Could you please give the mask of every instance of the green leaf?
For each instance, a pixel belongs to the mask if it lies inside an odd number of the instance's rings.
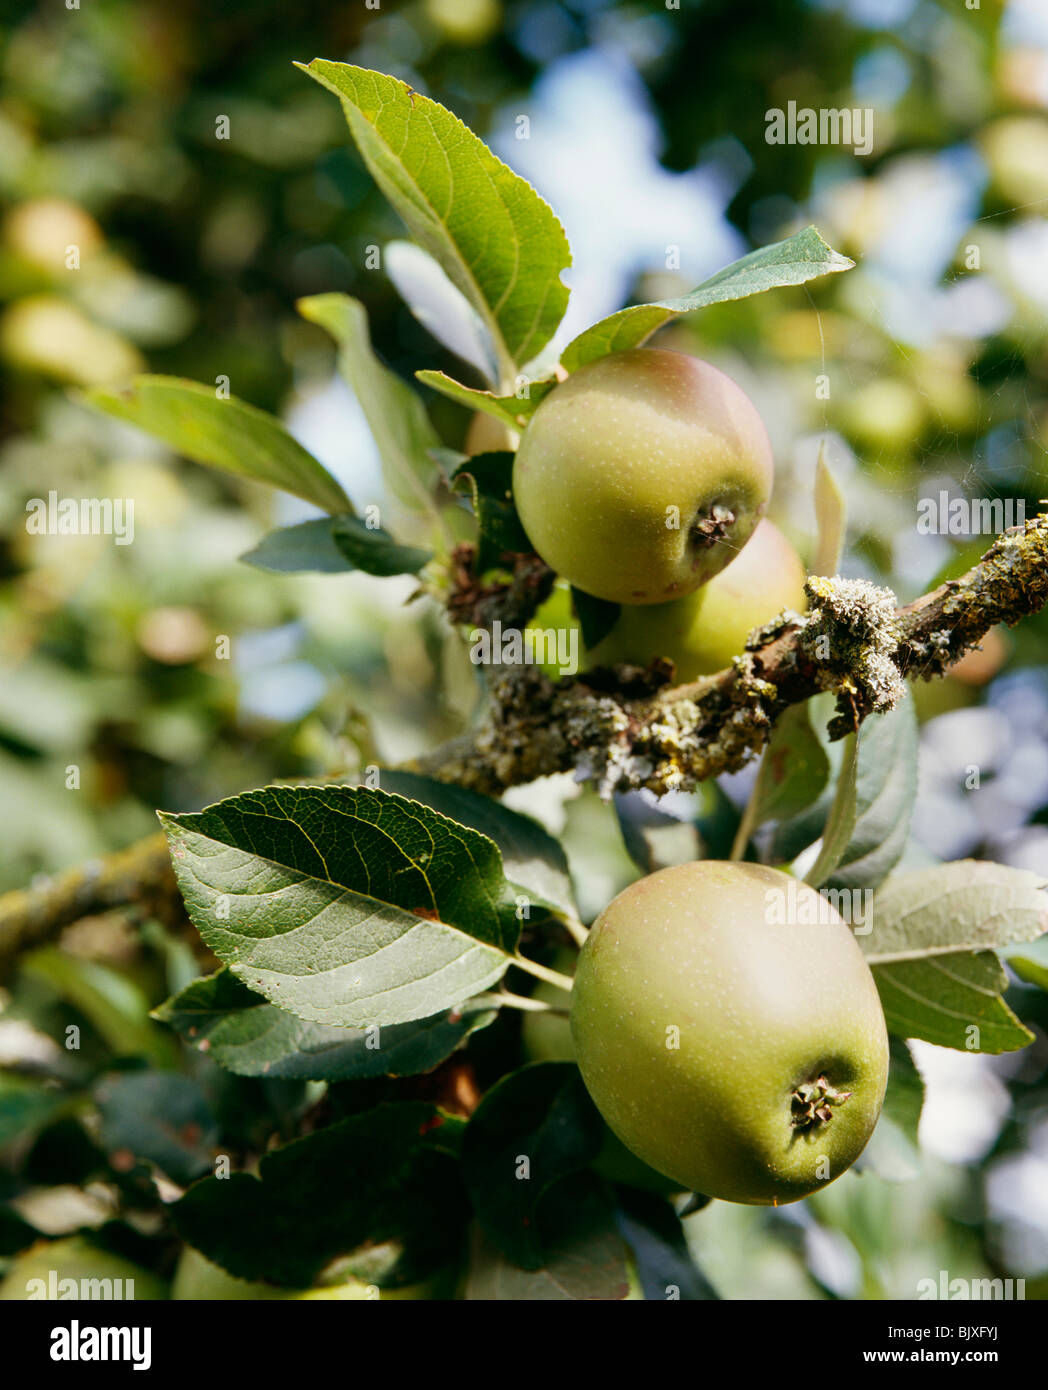
[[[504,1301],[623,1300],[630,1296],[632,1283],[628,1249],[616,1226],[614,1208],[599,1184],[586,1173],[567,1178],[550,1193],[540,1212],[541,1233],[546,1251],[546,1262],[539,1270],[526,1270],[508,1260],[489,1240],[478,1222],[474,1228],[470,1254],[470,1263],[464,1296],[469,1301]]]
[[[632,860],[645,875],[663,868],[690,862],[704,857],[704,846],[700,829],[694,819],[675,816],[662,809],[648,794],[638,791],[614,794],[613,803],[625,847]]]
[[[439,263],[486,324],[499,360],[499,374],[512,378],[517,364],[533,358],[551,338],[565,312],[569,292],[559,277],[571,260],[567,239],[551,209],[527,183],[508,168],[451,112],[393,77],[357,67],[317,59],[302,68],[340,98],[351,133],[375,182],[406,224],[414,240]]]
[[[839,863],[846,850],[854,830],[858,813],[858,734],[852,734],[846,739],[834,797],[829,809],[818,857],[805,876],[806,881],[814,886],[824,883]]]
[[[75,957],[55,946],[40,947],[22,959],[22,970],[45,982],[84,1016],[105,1042],[114,1055],[121,1057],[142,1056],[161,1066],[176,1064],[176,1054],[169,1044],[173,1041],[148,1021],[148,1002],[140,987],[124,974],[101,962]]]
[[[440,1264],[464,1225],[467,1212],[457,1174],[457,1155],[463,1124],[427,1102],[382,1105],[267,1153],[260,1161],[257,1178],[241,1173],[199,1181],[170,1210],[176,1228],[186,1241],[235,1276],[296,1288],[309,1286],[333,1258],[350,1253],[365,1242],[404,1241],[412,1258],[422,1266]]]
[[[277,487],[310,502],[331,513],[353,512],[353,508],[338,482],[287,431],[276,418],[233,397],[221,399],[211,387],[174,377],[138,376],[127,389],[95,389],[82,396],[88,404],[163,440],[184,457]]]
[[[717,1300],[718,1295],[692,1258],[680,1219],[674,1209],[662,1196],[621,1186],[616,1189],[619,1207],[616,1220],[620,1231],[633,1253],[645,1299],[652,1301],[666,1300],[697,1301]]]
[[[185,1041],[228,1070],[239,1075],[298,1080],[342,1081],[387,1075],[404,1076],[429,1071],[450,1055],[471,1033],[493,1021],[499,1006],[494,996],[478,996],[457,1009],[419,1020],[367,1031],[307,1023],[252,992],[225,967],[209,977],[198,979],[153,1011],[153,1017],[172,1026]]]
[[[467,387],[440,371],[422,370],[415,373],[417,379],[449,398],[470,409],[484,412],[515,430],[523,426],[540,403],[558,383],[554,377],[529,383],[527,395],[497,395],[492,392]]]
[[[387,274],[413,314],[434,338],[479,372],[485,380],[495,382],[498,378],[498,363],[484,322],[434,259],[414,243],[405,241],[390,241],[384,248],[383,259]]]
[[[863,943],[870,964],[896,963],[959,949],[979,950],[1038,940],[1048,929],[1048,893],[1043,875],[987,861],[961,860],[895,876],[878,891],[875,900],[875,930]]]
[[[538,1217],[541,1204],[555,1184],[587,1167],[601,1150],[605,1127],[585,1088],[575,1064],[565,1062],[537,1062],[503,1077],[487,1094],[471,1118],[463,1142],[462,1173],[475,1212],[487,1234],[513,1262],[531,1271],[542,1267],[545,1258]]]
[[[590,595],[571,585],[572,602],[580,624],[584,646],[588,649],[595,648],[612,629],[619,616],[621,605]]]
[[[815,486],[815,507],[818,535],[818,544],[815,559],[810,571],[813,575],[833,577],[838,573],[844,544],[846,527],[846,507],[843,494],[825,459],[825,443],[820,445],[817,463]]]
[[[818,799],[829,779],[830,764],[821,742],[812,727],[809,706],[805,703],[788,707],[776,723],[760,765],[753,795],[753,826],[757,827],[770,820],[787,820],[798,815]]]
[[[725,859],[729,857],[738,829],[741,817],[738,809],[718,783],[714,781],[701,784],[695,794],[699,802],[700,808],[695,820],[702,841],[703,851],[700,857],[710,859]]]
[[[460,450],[443,446],[439,446],[430,450],[430,457],[438,468],[442,479],[448,488],[452,488],[452,479],[455,472],[460,466],[468,462],[469,456]],[[469,510],[464,503],[463,508]]]
[[[376,790],[330,785],[326,787],[270,787],[236,796],[196,814],[160,816],[169,838],[176,875],[191,918],[210,948],[252,989],[304,1020],[354,1028],[410,1022],[456,1007],[500,978],[511,962],[520,933],[511,887],[504,878],[499,850],[491,840],[425,807]]]
[[[834,251],[826,244],[812,225],[785,240],[753,251],[718,272],[684,297],[626,308],[595,324],[573,340],[562,354],[561,363],[569,372],[614,352],[638,346],[676,315],[714,304],[742,298],[777,287],[802,284],[826,274],[849,270],[855,263]]]
[[[1036,939],[1048,927],[1048,898],[1038,875],[997,864],[966,860],[899,875],[884,885],[873,900],[873,932],[859,938],[877,983],[889,1028],[897,1034],[964,1050],[997,1053],[1023,1047],[1033,1038],[1001,999],[1008,978],[992,948]]]
[[[325,517],[274,530],[266,535],[254,548],[239,557],[242,561],[264,570],[281,573],[320,572],[325,573],[348,572],[356,568],[335,542],[333,528],[339,518]]]
[[[923,1079],[904,1040],[893,1037],[890,1041],[890,1071],[882,1115],[892,1122],[915,1148],[918,1143],[919,1127],[924,1101],[925,1091]]]
[[[1002,994],[1007,985],[1007,976],[994,952],[939,953],[927,961],[874,967],[874,974],[889,1030],[902,1037],[917,1038],[953,1049],[994,1054],[1022,1049],[1034,1038],[1003,1000]]]
[[[839,777],[837,791],[826,825],[822,848],[806,879],[809,884],[851,888],[876,888],[884,881],[905,850],[916,792],[918,732],[913,700],[905,700],[889,713],[869,715],[856,735],[849,736]]]
[[[48,1125],[36,1139],[26,1156],[23,1171],[23,1180],[34,1186],[70,1185],[84,1187],[90,1182],[112,1176],[105,1153],[88,1133],[79,1116],[75,1112],[57,1118],[53,1124]],[[84,1117],[93,1127],[94,1115],[87,1112]],[[82,1115],[85,1108],[77,1106]]]
[[[826,786],[814,802],[795,816],[779,819],[774,825],[769,853],[771,862],[789,862],[822,837],[833,801],[846,747],[846,740],[829,741],[828,725],[835,712],[836,703],[835,696],[829,692],[822,692],[806,701],[810,722],[829,764],[829,776]]]
[[[432,558],[431,552],[416,547],[399,544],[383,529],[369,526],[358,517],[342,517],[335,520],[332,527],[332,535],[336,545],[353,567],[373,575],[385,577],[407,573],[416,575]]]
[[[1006,961],[1020,979],[1048,992],[1048,936],[1043,936],[1035,942],[1004,952]]]
[[[112,1159],[114,1152],[126,1151],[153,1164],[178,1184],[188,1184],[211,1167],[213,1146],[218,1142],[218,1129],[206,1099],[195,1080],[174,1073],[149,1071],[105,1078],[95,1090],[101,1124],[100,1143]]]
[[[42,1233],[23,1219],[12,1208],[0,1205],[0,1257],[6,1258],[14,1255],[34,1244],[38,1239],[42,1239]]]
[[[547,907],[560,914],[574,915],[576,908],[568,863],[563,848],[537,821],[486,796],[412,772],[381,768],[379,775],[382,790],[422,803],[457,822],[490,837],[500,849],[506,877],[530,896],[532,906]]]
[[[0,1070],[0,1150],[17,1139],[26,1139],[53,1121],[71,1102],[70,1096],[61,1090]]]
[[[366,310],[360,302],[344,294],[330,293],[300,299],[296,306],[303,317],[325,329],[338,345],[338,368],[353,392],[365,416],[380,456],[387,487],[399,503],[413,513],[432,516],[435,512],[434,488],[436,472],[428,451],[439,444],[439,438],[430,423],[422,401],[413,389],[379,361],[372,348]]]
[[[467,488],[478,523],[478,546],[476,564],[478,574],[499,566],[505,554],[532,553],[532,547],[520,522],[512,496],[513,453],[499,451],[477,454],[458,466],[452,474],[452,486],[457,492]]]

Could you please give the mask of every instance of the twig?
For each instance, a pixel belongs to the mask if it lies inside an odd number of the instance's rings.
[[[183,915],[165,834],[157,833],[125,849],[33,883],[27,888],[0,895],[0,975],[18,954],[53,939],[66,926],[82,918],[123,906],[138,906],[145,915],[159,916],[164,921]]]
[[[1012,625],[1048,603],[1048,516],[1042,514],[1001,535],[969,573],[898,609],[892,593],[863,582],[812,577],[807,584],[811,612],[803,618],[791,614],[752,634],[747,652],[728,669],[687,685],[657,689],[657,668],[594,672],[554,684],[536,667],[509,668],[492,679],[490,713],[479,731],[441,746],[412,765],[420,772],[494,796],[515,785],[569,770],[596,779],[602,794],[644,787],[656,793],[687,790],[712,777],[741,768],[765,745],[782,710],[826,689],[837,693],[837,715],[830,727],[834,739],[856,729],[867,713],[893,708],[905,691],[904,677],[927,679],[942,675],[1000,621]]]
[[[999,537],[973,569],[904,607],[896,608],[893,594],[864,582],[812,577],[807,583],[811,609],[805,619],[791,614],[751,635],[751,645],[733,667],[689,685],[671,687],[663,667],[596,672],[554,684],[533,667],[511,668],[492,681],[490,715],[481,730],[451,742],[411,764],[413,770],[490,795],[546,775],[573,770],[597,779],[603,793],[645,787],[658,793],[686,788],[744,765],[766,742],[781,711],[826,689],[836,692],[838,713],[830,732],[837,738],[856,728],[868,712],[891,708],[904,693],[904,677],[927,679],[942,675],[1000,621],[1012,625],[1048,604],[1048,517],[1042,514]],[[24,949],[54,938],[69,922],[119,906],[137,903],[158,916],[177,916],[181,909],[163,835],[153,836],[125,850],[0,897],[0,973]]]

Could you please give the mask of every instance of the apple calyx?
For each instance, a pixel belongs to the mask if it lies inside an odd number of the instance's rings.
[[[796,1088],[791,1097],[791,1126],[803,1130],[812,1130],[828,1123],[833,1117],[833,1107],[844,1104],[853,1092],[838,1090],[831,1085],[824,1074],[811,1081],[803,1083]]]
[[[696,518],[690,530],[690,538],[697,549],[706,550],[726,539],[730,527],[736,522],[736,514],[730,507],[720,504],[714,504],[706,514]]]

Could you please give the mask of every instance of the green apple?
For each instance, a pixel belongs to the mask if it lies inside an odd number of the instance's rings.
[[[797,1201],[841,1175],[861,1153],[879,1117],[887,1079],[888,1040],[877,988],[854,936],[826,899],[782,872],[758,865],[706,861],[665,868],[628,887],[599,915],[580,954],[572,998],[571,1022],[577,1060],[591,1096],[614,1133],[642,1161],[689,1189],[739,1203],[773,1205]]]
[[[623,607],[612,631],[587,656],[587,667],[628,663],[646,666],[657,656],[674,660],[677,681],[688,681],[731,665],[733,657],[743,651],[749,631],[771,621],[783,608],[802,612],[806,605],[804,567],[795,550],[774,524],[764,518],[733,561],[696,592],[665,604]]]
[[[0,1301],[13,1301],[61,1299],[157,1301],[169,1298],[167,1285],[155,1274],[132,1263],[120,1256],[98,1247],[82,1236],[73,1236],[48,1242],[39,1242],[13,1259],[0,1285]]]
[[[769,439],[755,407],[737,385],[716,368],[690,356],[660,349],[633,349],[612,354],[577,370],[542,400],[526,428],[513,465],[513,493],[519,516],[532,545],[547,564],[583,591],[609,601],[630,604],[660,604],[696,589],[729,563],[757,526],[771,494],[774,467]]]

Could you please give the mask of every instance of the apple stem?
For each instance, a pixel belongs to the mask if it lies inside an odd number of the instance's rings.
[[[569,1017],[569,1011],[540,1000],[518,995],[505,989],[500,989],[495,996],[502,1005],[512,1007],[523,1011],[538,1012],[548,1012],[560,1017]]]
[[[579,947],[585,944],[589,934],[588,928],[577,918],[572,915],[563,914],[560,919],[575,943]]]
[[[512,964],[542,980],[555,985],[569,993],[572,989],[574,984],[572,977],[539,964],[523,956],[517,955],[512,958]]]

